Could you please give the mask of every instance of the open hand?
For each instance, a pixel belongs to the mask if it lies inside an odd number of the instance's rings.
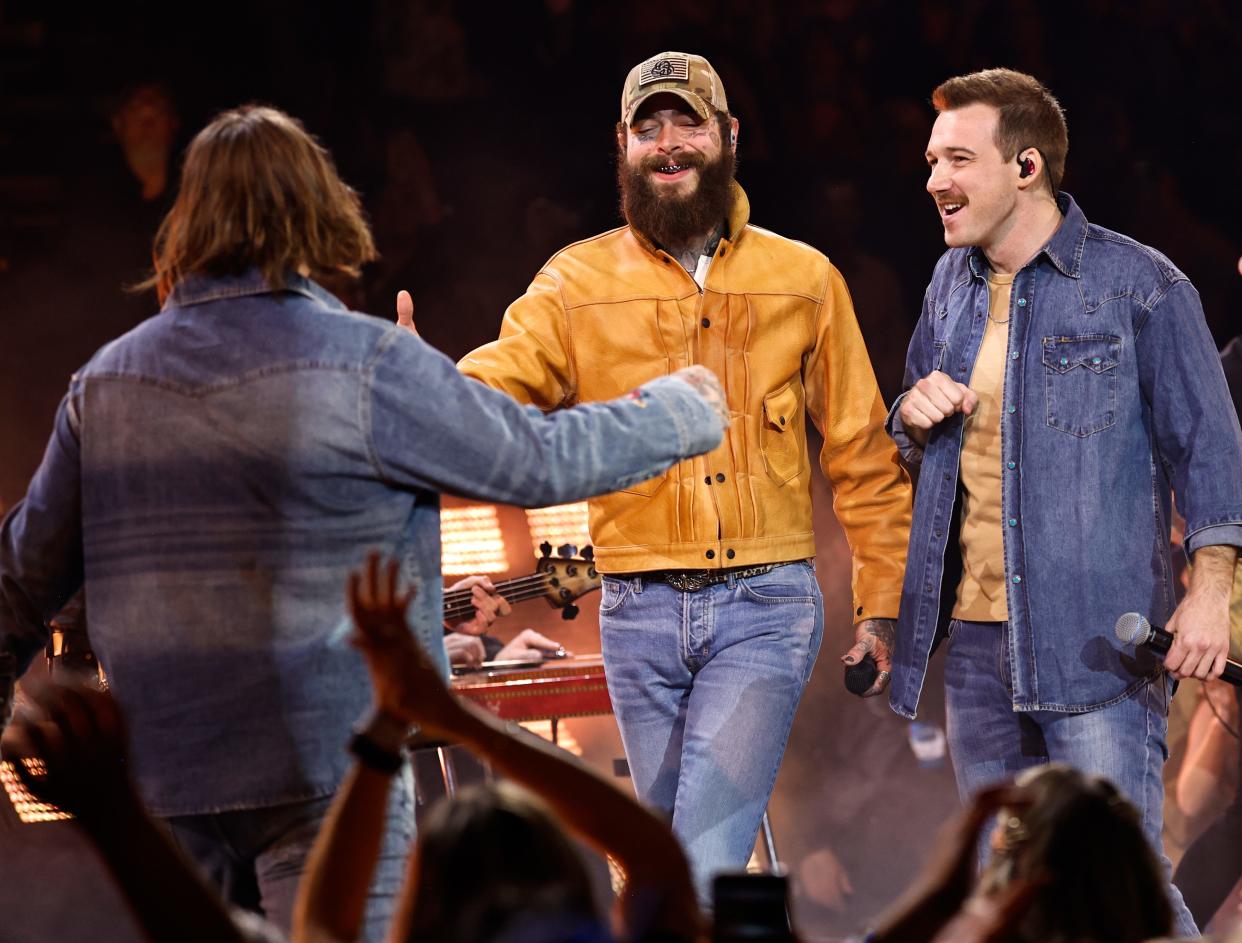
[[[480,666],[485,659],[486,652],[483,642],[476,636],[455,632],[444,635],[444,644],[450,665],[474,668]]]
[[[379,554],[371,551],[362,570],[350,574],[348,589],[349,606],[357,630],[350,641],[365,655],[379,710],[420,726],[433,735],[450,736],[455,721],[462,709],[431,661],[415,639],[406,622],[406,612],[413,593],[398,588],[398,563],[394,558],[381,565]]]

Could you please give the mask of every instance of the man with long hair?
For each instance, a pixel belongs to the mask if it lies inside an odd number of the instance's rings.
[[[846,663],[873,656],[879,672],[866,694],[885,690],[909,520],[910,484],[883,429],[883,405],[843,278],[824,256],[810,247],[749,224],[748,198],[733,177],[739,122],[730,113],[721,79],[702,56],[667,51],[636,65],[624,82],[616,134],[618,175],[625,226],[570,246],[553,257],[505,315],[499,340],[470,353],[459,365],[466,374],[546,410],[615,396],[627,387],[693,363],[710,367],[725,381],[731,422],[723,445],[706,456],[592,502],[590,529],[603,584],[600,620],[607,681],[638,796],[668,814],[689,855],[701,896],[707,899],[714,872],[746,866],[779,766],[797,705],[818,651],[823,627],[823,604],[814,571],[807,416],[825,436],[820,462],[835,492],[835,507],[854,554],[852,612],[857,636]]]
[[[1229,589],[1242,536],[1242,438],[1196,290],[1161,253],[1087,221],[1074,199],[1059,189],[1069,143],[1059,102],[1035,78],[1003,68],[948,79],[931,96],[938,114],[927,146],[928,182],[949,247],[936,266],[907,355],[906,386],[891,412],[891,431],[908,462],[921,468],[901,610],[890,705],[913,718],[932,651],[947,634],[946,701],[950,752],[962,798],[1032,766],[1055,760],[1112,780],[1140,811],[1147,840],[1160,851],[1168,705],[1176,678],[1219,678],[1229,642]],[[1112,632],[1118,616],[1136,610],[1176,638],[1164,660],[1123,645]],[[1184,547],[1196,564],[1188,593],[1177,603],[1170,554],[1171,492],[1186,522]],[[1175,887],[1170,890],[1179,934],[1194,934],[1194,924]]]
[[[160,314],[100,350],[70,382],[45,457],[26,494],[0,527],[0,647],[24,668],[45,642],[45,621],[84,583],[89,597],[92,640],[116,697],[132,720],[132,772],[145,802],[234,901],[260,910],[287,929],[298,875],[337,786],[350,764],[343,745],[371,698],[364,665],[345,643],[345,581],[370,547],[397,556],[415,593],[411,621],[443,670],[438,492],[523,505],[551,505],[633,485],[719,443],[724,415],[720,384],[701,367],[644,384],[622,399],[546,417],[459,375],[451,362],[403,330],[348,311],[314,279],[353,274],[376,253],[356,195],[339,177],[328,154],[292,117],[254,105],[222,114],[197,135],[187,153],[178,197],[157,236],[153,279],[165,304]],[[388,824],[368,911],[368,940],[382,935],[414,826],[408,766],[395,777]],[[381,762],[365,730],[352,741],[362,762]]]

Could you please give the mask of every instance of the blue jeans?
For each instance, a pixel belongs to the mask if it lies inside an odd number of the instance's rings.
[[[688,594],[638,576],[626,579],[604,578],[600,613],[601,641],[609,690],[637,794],[642,801],[671,816],[672,827],[687,853],[700,899],[710,903],[711,881],[719,871],[745,868],[776,777],[796,709],[819,648],[823,629],[823,602],[812,564],[797,561],[747,579],[733,578]]]
[[[231,904],[260,914],[288,934],[299,882],[314,842],[332,802],[331,796],[267,807],[164,818],[178,844]],[[394,780],[379,859],[372,879],[360,941],[379,943],[385,939],[403,879],[405,866],[415,834],[412,776],[408,764]]]
[[[947,734],[951,757],[962,802],[966,802],[981,789],[1012,777],[1030,767],[1058,761],[1111,780],[1139,810],[1144,832],[1168,874],[1171,869],[1162,844],[1164,790],[1161,770],[1167,757],[1166,732],[1171,683],[1163,673],[1121,701],[1088,712],[1014,711],[1008,659],[1009,623],[953,621],[945,666]],[[1198,936],[1198,931],[1178,889],[1170,881],[1169,896],[1174,914],[1176,936]]]

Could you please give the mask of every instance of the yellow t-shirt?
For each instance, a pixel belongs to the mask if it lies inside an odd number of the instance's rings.
[[[990,314],[969,384],[980,400],[974,414],[965,421],[960,467],[963,490],[960,536],[962,568],[952,617],[970,621],[1006,621],[1008,617],[1003,543],[1001,415],[1013,275],[989,274]]]

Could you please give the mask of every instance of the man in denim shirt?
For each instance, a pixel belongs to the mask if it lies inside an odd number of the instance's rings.
[[[962,797],[1038,763],[1057,759],[1112,779],[1136,803],[1153,846],[1160,849],[1166,728],[1172,677],[1218,678],[1227,653],[1229,587],[1242,534],[1242,438],[1197,294],[1185,276],[1158,252],[1088,222],[1070,195],[1057,192],[1068,144],[1061,106],[1035,79],[1006,69],[949,79],[932,94],[938,113],[926,154],[931,171],[927,187],[939,208],[949,249],[936,266],[908,354],[905,392],[890,411],[889,429],[908,462],[920,471],[893,670],[892,709],[913,718],[931,654],[947,632],[946,696],[950,748]],[[1165,661],[1117,642],[1113,622],[1132,610],[1177,634]],[[1171,490],[1186,521],[1185,547],[1195,560],[1193,583],[1180,606],[1175,601],[1169,539]],[[1179,935],[1195,929],[1176,888],[1171,891]]]
[[[0,647],[24,668],[45,643],[45,622],[85,582],[93,643],[131,726],[133,775],[145,801],[234,901],[252,905],[287,929],[298,876],[335,788],[351,764],[344,745],[372,698],[364,664],[346,642],[345,582],[370,547],[400,558],[415,595],[410,621],[443,666],[438,492],[532,506],[572,501],[631,485],[720,443],[724,418],[722,390],[702,367],[652,381],[622,399],[545,415],[460,376],[452,363],[405,330],[347,310],[311,278],[355,271],[375,252],[355,194],[337,176],[329,156],[296,122],[274,109],[247,107],[218,117],[189,147],[179,196],[156,240],[156,279],[166,303],[160,314],[101,350],[72,380],[41,467],[0,530]],[[367,939],[381,938],[413,830],[409,769],[396,778],[388,835],[369,905]]]

